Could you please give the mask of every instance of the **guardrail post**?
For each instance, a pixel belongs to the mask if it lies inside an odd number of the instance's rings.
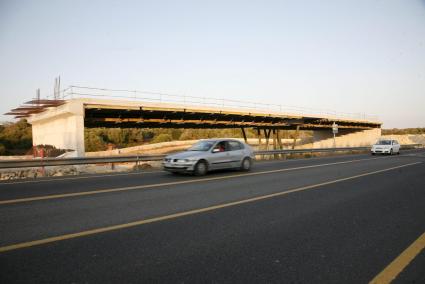
[[[138,172],[139,168],[139,157],[137,154],[135,165],[135,168]]]
[[[41,161],[44,159],[45,151],[43,147],[40,150],[40,155]],[[41,174],[43,177],[47,175],[46,174],[45,168],[43,165],[41,168]]]

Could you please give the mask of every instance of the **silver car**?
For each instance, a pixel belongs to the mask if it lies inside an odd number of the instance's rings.
[[[166,156],[163,161],[163,166],[164,170],[174,173],[184,172],[188,173],[192,173],[196,175],[204,175],[209,171],[213,170],[235,168],[247,171],[251,169],[252,163],[255,157],[254,152],[250,146],[235,139],[207,139],[205,140],[201,140],[186,151]]]

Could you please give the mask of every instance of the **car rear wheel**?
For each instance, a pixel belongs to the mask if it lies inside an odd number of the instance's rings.
[[[241,170],[244,171],[249,171],[251,168],[252,163],[250,158],[244,158],[241,164]]]
[[[194,171],[194,175],[198,176],[202,176],[206,174],[208,170],[208,169],[207,165],[205,161],[199,161],[195,166]]]

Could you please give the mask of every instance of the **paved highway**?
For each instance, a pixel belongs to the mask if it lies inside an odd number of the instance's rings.
[[[176,176],[161,171],[124,174],[101,175],[4,182],[0,184],[0,283],[147,283],[151,282],[218,283],[367,283],[371,281],[387,283],[394,278],[394,283],[425,283],[425,150],[404,151],[400,156],[353,155],[297,160],[258,162],[251,172],[224,171],[212,173],[204,177]]]

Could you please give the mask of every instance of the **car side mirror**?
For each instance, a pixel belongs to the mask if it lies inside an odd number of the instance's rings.
[[[216,153],[220,152],[220,149],[216,148],[212,150],[212,153]]]

